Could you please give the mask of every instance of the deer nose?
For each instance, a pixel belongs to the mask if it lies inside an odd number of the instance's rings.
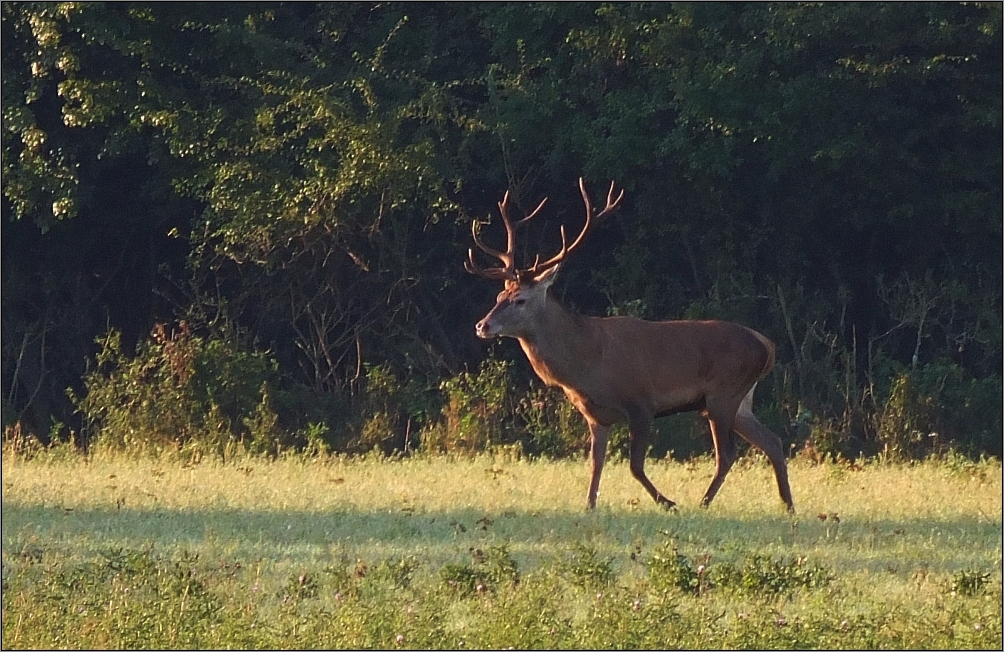
[[[476,324],[476,333],[479,338],[486,339],[490,339],[492,336],[489,331],[487,323],[487,319],[483,319]]]

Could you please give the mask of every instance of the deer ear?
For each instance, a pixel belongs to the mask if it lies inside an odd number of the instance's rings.
[[[534,278],[533,280],[535,284],[543,284],[546,290],[553,282],[561,265],[556,265],[544,271]]]

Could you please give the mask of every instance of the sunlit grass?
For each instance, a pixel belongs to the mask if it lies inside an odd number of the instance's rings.
[[[447,564],[471,564],[472,551],[504,546],[525,576],[552,573],[584,546],[609,563],[622,590],[645,592],[648,579],[647,561],[660,546],[674,545],[688,559],[714,565],[761,554],[784,560],[804,559],[828,568],[835,579],[826,591],[803,591],[771,601],[768,609],[810,621],[836,610],[847,618],[899,609],[944,614],[953,576],[970,572],[988,573],[999,588],[1001,572],[1002,476],[1000,462],[933,461],[908,465],[815,465],[795,459],[789,469],[798,515],[786,515],[769,468],[761,458],[746,458],[733,470],[710,510],[696,507],[713,473],[712,460],[649,463],[650,478],[681,506],[674,513],[660,510],[630,475],[626,463],[614,461],[606,468],[596,511],[584,509],[588,472],[585,460],[549,462],[517,460],[502,456],[471,459],[417,458],[395,460],[291,457],[272,461],[256,458],[186,464],[168,459],[132,459],[125,456],[42,456],[28,461],[8,455],[3,458],[3,552],[5,585],[38,562],[47,568],[67,568],[102,560],[119,551],[143,551],[165,561],[196,557],[205,568],[240,566],[222,592],[226,601],[272,611],[289,580],[409,560],[424,585],[435,586],[438,570]],[[762,600],[713,592],[703,599],[675,602],[680,612],[700,617],[711,607],[721,610],[729,632],[744,631],[743,612],[764,613]],[[580,620],[593,609],[587,593],[566,596],[565,610]],[[337,609],[334,590],[311,597],[321,610]],[[451,603],[452,618],[463,623],[469,607]],[[5,647],[15,634],[4,624]],[[5,619],[13,607],[5,600]]]

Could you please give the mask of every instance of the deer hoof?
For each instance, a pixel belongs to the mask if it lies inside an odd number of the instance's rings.
[[[656,500],[657,504],[658,504],[666,511],[676,511],[676,503],[660,495]]]

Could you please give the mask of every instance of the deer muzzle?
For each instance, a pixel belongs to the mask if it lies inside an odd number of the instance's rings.
[[[477,336],[482,339],[491,339],[495,337],[495,333],[492,332],[490,327],[488,318],[487,317],[477,323],[475,328]]]

